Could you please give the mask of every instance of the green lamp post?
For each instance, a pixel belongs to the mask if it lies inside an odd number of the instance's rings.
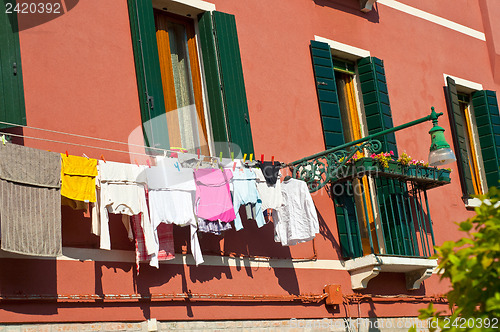
[[[450,146],[446,141],[444,134],[445,129],[438,125],[438,117],[439,115],[435,112],[434,107],[430,107],[432,111],[430,116],[433,124],[433,126],[428,133],[431,135],[431,143],[429,157],[429,165],[434,166],[438,166],[447,164],[456,161],[456,158]]]

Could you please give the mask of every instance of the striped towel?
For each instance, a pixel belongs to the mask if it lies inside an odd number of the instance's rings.
[[[0,145],[0,210],[1,232],[1,248],[6,251],[29,255],[53,257],[62,255],[61,214],[61,197],[60,190],[61,168],[61,158],[59,154],[12,144]]]

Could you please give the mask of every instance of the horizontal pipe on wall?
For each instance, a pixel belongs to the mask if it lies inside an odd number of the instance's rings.
[[[153,294],[149,295],[133,294],[108,294],[104,295],[90,294],[58,295],[0,295],[0,301],[39,301],[74,302],[134,302],[141,301],[164,302],[187,301],[224,301],[247,302],[289,302],[312,303],[320,303],[328,296],[326,293],[320,294],[290,295],[261,295],[239,294],[215,294],[176,293],[172,294]],[[424,296],[402,295],[374,295],[351,294],[343,296],[345,304],[359,303],[364,301],[373,302],[425,302],[448,303],[447,299],[442,296]]]

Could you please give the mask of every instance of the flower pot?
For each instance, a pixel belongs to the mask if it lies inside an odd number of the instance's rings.
[[[417,177],[417,173],[416,166],[414,165],[408,165],[404,166],[404,174],[409,177]]]
[[[451,172],[450,170],[442,169],[438,169],[437,172],[437,180],[440,181],[450,182],[451,180],[450,176]]]
[[[375,160],[371,158],[361,158],[356,161],[354,165],[356,169],[356,173],[359,173],[374,172],[378,171],[380,166],[379,165],[378,161]]]
[[[384,170],[386,171],[386,172],[394,174],[399,175],[403,174],[403,165],[402,165],[396,161],[388,161],[388,168]]]

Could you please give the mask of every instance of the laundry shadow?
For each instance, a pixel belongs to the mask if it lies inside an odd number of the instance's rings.
[[[11,143],[24,146],[24,131],[23,127],[17,127],[1,128],[2,127],[6,125],[7,124],[0,123],[0,137],[1,136],[5,134],[9,138]],[[13,134],[14,135],[9,135],[9,134]]]
[[[57,262],[55,258],[45,259],[39,259],[39,257],[33,257],[33,259],[25,259],[30,256],[22,255],[12,254],[14,258],[4,258],[0,259],[2,268],[0,270],[0,294],[6,299],[2,301],[2,309],[9,311],[27,315],[52,315],[58,313],[57,303],[53,299],[57,298],[58,293],[57,288]],[[30,301],[30,297],[34,298],[39,297],[45,297],[53,301],[53,305],[49,302],[37,300],[34,302]],[[25,300],[9,300],[9,297],[26,298]]]
[[[78,4],[80,0],[54,0],[50,1],[26,0],[22,2],[18,2],[16,7],[16,1],[10,0],[0,0],[0,9],[6,13],[9,19],[12,31],[15,32],[26,30],[46,23],[51,21],[69,12]]]
[[[361,9],[360,2],[357,0],[314,0],[317,6],[328,7],[347,13],[363,18],[373,23],[379,23],[378,5],[376,2],[373,6],[371,11],[366,13],[362,12]]]
[[[252,257],[266,261],[272,252],[272,256],[268,261],[281,287],[290,294],[300,295],[299,286],[295,270],[291,261],[292,257],[290,248],[282,245],[274,241],[274,225],[270,222],[259,228],[254,219],[248,219],[245,213],[240,208],[240,214],[242,218],[243,229],[239,231],[232,230],[227,232],[224,237],[224,245],[223,250],[226,255],[234,256],[236,258],[229,258],[234,260],[237,270],[243,267],[249,277],[253,278],[254,269],[259,269],[258,265]],[[282,264],[289,264],[286,267]]]
[[[62,228],[62,233],[63,247],[84,248],[99,248],[99,237],[93,234],[92,233],[92,223],[90,213],[90,211],[80,210],[75,210],[68,206],[61,206]]]
[[[319,227],[320,235],[329,242],[331,243],[333,249],[338,253],[339,257],[341,257],[341,250],[340,245],[335,238],[335,237],[320,211],[316,209],[317,214],[319,223]]]

